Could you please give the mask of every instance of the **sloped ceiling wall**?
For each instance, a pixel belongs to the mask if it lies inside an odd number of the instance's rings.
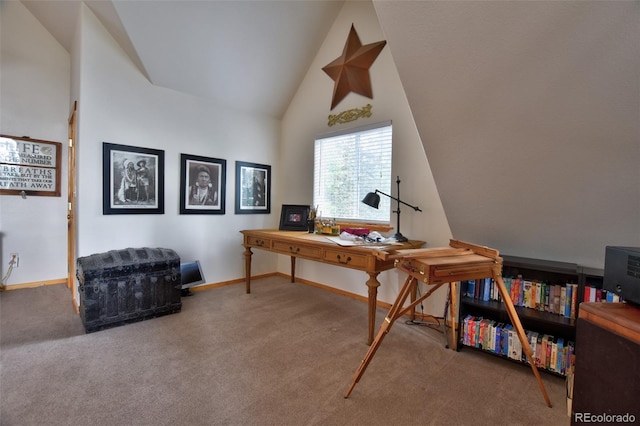
[[[639,2],[402,2],[373,1],[402,80],[454,237],[501,249],[501,253],[578,263],[585,266],[603,267],[605,245],[640,246],[640,57]]]

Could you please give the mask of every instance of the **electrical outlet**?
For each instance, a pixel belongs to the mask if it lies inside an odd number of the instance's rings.
[[[17,253],[11,253],[10,256],[10,261],[14,262],[13,263],[13,267],[17,268],[19,265],[19,254]]]

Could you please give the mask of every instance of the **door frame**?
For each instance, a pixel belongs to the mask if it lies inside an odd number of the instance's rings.
[[[76,162],[77,134],[77,101],[74,101],[70,115],[68,125],[68,192],[67,215],[67,260],[68,268],[67,287],[71,290],[72,300],[76,313],[79,313],[79,308],[77,300],[77,286],[75,285],[76,265],[76,229],[77,225],[76,216]]]

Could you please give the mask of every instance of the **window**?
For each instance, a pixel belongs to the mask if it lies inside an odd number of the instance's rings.
[[[318,206],[318,213],[321,217],[347,221],[390,222],[390,199],[386,197],[381,198],[379,210],[366,205],[361,202],[367,193],[377,190],[391,194],[392,126],[390,121],[334,134],[321,136],[315,140],[314,159],[314,206]]]

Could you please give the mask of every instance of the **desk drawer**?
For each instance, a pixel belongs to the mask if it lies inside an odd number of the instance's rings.
[[[245,244],[248,245],[262,248],[269,249],[271,248],[271,240],[262,237],[246,236],[245,237]]]
[[[338,250],[325,250],[324,255],[324,260],[328,262],[334,263],[339,265],[357,268],[365,268],[367,265],[367,256],[358,254],[348,253],[343,252]]]
[[[298,256],[316,259],[321,259],[322,255],[321,249],[319,247],[307,246],[289,242],[275,241],[273,243],[273,250],[285,254],[294,256]]]

